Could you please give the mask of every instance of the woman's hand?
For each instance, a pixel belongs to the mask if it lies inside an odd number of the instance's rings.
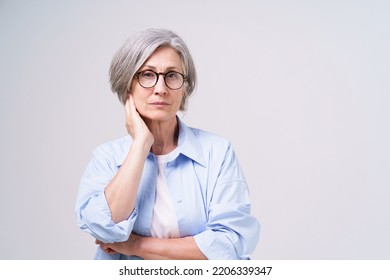
[[[125,104],[126,118],[126,127],[129,134],[130,134],[134,141],[139,141],[151,147],[154,143],[154,139],[153,135],[150,131],[142,118],[138,112],[135,106],[134,101],[132,94],[129,94],[127,100]]]
[[[100,246],[105,253],[110,254],[116,254],[120,253],[126,255],[135,255],[136,253],[136,249],[137,241],[142,237],[133,233],[132,233],[127,241],[115,243],[104,243],[98,240],[95,241],[96,244],[100,245]]]

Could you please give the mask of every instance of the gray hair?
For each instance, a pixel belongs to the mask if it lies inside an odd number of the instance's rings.
[[[148,29],[139,33],[135,36],[127,40],[123,46],[116,52],[112,60],[109,72],[112,91],[117,94],[120,101],[125,104],[127,97],[127,93],[130,89],[131,83],[136,73],[149,57],[158,49],[162,47],[170,47],[177,51],[182,61],[184,69],[184,74],[187,78],[185,84],[184,93],[180,107],[180,110],[184,111],[187,106],[187,98],[192,95],[196,85],[197,76],[193,60],[189,51],[184,41],[176,34],[170,30],[160,29]]]

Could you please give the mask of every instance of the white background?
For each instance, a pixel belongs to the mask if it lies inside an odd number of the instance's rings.
[[[253,259],[390,259],[390,130],[389,126],[390,4],[387,0],[341,1],[172,1],[102,1],[0,0],[0,204],[1,210],[0,259],[92,259],[96,247],[93,238],[77,228],[74,210],[79,181],[95,147],[125,134],[123,108],[108,86],[108,70],[111,58],[127,37],[148,27],[160,27],[172,29],[186,41],[193,55],[199,75],[199,85],[184,119],[187,124],[217,133],[232,141],[249,183],[253,205],[253,214],[260,220],[262,227],[260,242],[253,255]]]

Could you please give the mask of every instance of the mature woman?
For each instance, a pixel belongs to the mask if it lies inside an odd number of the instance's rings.
[[[125,106],[127,131],[129,135],[101,146],[94,150],[93,156],[82,178],[76,205],[78,225],[94,237],[99,245],[95,259],[249,259],[258,241],[260,225],[250,213],[250,203],[247,184],[232,147],[228,141],[211,133],[186,126],[177,116],[177,111],[186,109],[187,100],[196,86],[196,71],[189,51],[182,39],[169,30],[148,29],[126,42],[113,58],[110,70],[110,80],[113,90]]]

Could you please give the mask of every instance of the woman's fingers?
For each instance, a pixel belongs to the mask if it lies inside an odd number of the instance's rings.
[[[138,117],[134,114],[134,112],[137,113],[135,107],[132,95],[130,94],[129,94],[125,104],[126,120],[126,127],[128,131],[128,132],[134,139],[134,124],[133,126],[134,118]]]
[[[126,119],[130,117],[130,107],[129,109],[130,103],[130,95],[129,95],[125,103],[125,107]]]
[[[133,94],[129,94],[129,111],[131,115],[134,114],[135,114],[139,116],[139,115],[136,109],[133,96],[131,95]]]
[[[98,240],[95,240],[95,244],[101,245],[100,246],[101,248],[105,253],[110,254],[117,254],[118,252],[111,248],[112,246],[112,244],[108,243],[104,243]]]

